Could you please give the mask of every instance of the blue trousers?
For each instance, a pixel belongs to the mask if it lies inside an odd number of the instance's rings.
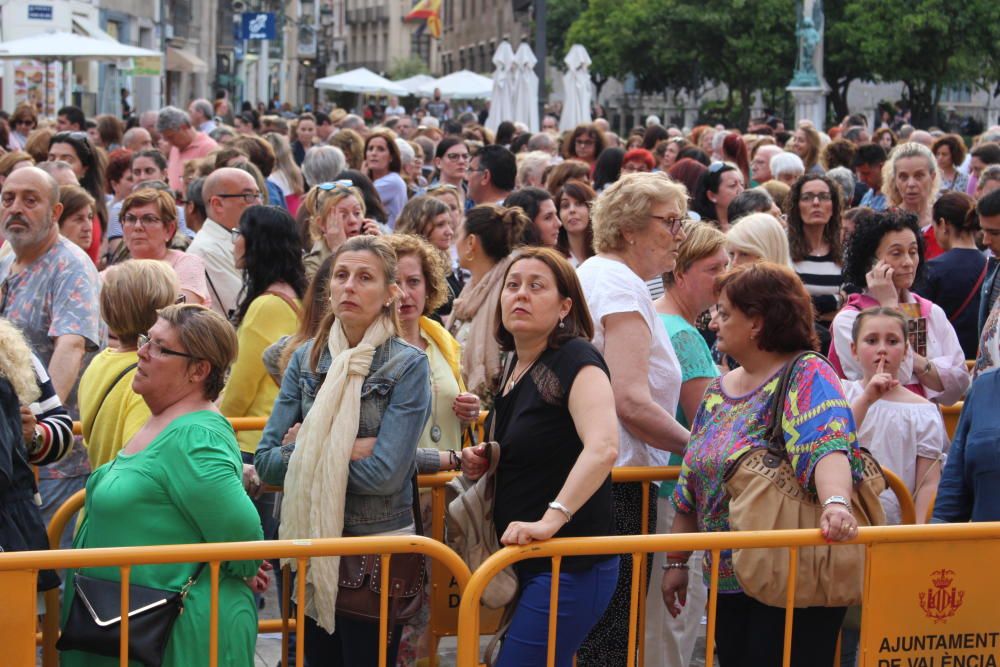
[[[614,592],[618,578],[619,558],[615,556],[599,563],[588,570],[560,573],[555,666],[560,667],[571,667],[574,655],[595,624],[602,618]],[[546,665],[550,601],[551,573],[546,572],[520,577],[521,595],[500,652],[497,667],[526,667]]]

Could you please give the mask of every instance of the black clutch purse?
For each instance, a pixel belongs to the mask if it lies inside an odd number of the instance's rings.
[[[121,582],[93,578],[77,573],[74,579],[75,594],[66,622],[56,646],[59,651],[76,650],[111,657],[119,657],[121,622]],[[183,611],[184,601],[189,590],[197,581],[205,566],[204,562],[180,591],[164,590],[130,584],[129,589],[129,658],[151,667],[160,667],[173,624]]]

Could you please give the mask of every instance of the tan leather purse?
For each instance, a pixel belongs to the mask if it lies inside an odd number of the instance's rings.
[[[817,496],[804,490],[798,481],[787,455],[782,424],[783,409],[794,368],[806,354],[814,354],[828,363],[822,355],[809,352],[800,354],[786,366],[773,399],[767,448],[753,448],[728,465],[724,479],[725,488],[729,495],[730,528],[734,531],[760,531],[819,527],[823,508]],[[863,586],[865,554],[864,545],[825,545],[800,548],[794,600],[794,607],[838,607],[860,604]],[[769,606],[785,607],[790,558],[788,548],[767,549],[734,549],[732,558],[736,577],[746,594]],[[860,526],[885,525],[885,515],[878,496],[888,487],[881,467],[870,453],[862,448],[864,471],[861,482],[856,485],[851,496],[851,510]]]

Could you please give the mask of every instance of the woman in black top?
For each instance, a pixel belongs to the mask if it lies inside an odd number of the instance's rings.
[[[941,307],[956,331],[966,359],[975,359],[979,343],[978,320],[981,287],[988,270],[988,259],[976,246],[975,234],[979,229],[979,221],[975,208],[976,202],[972,197],[960,192],[946,192],[933,204],[934,234],[944,253],[928,261],[925,285],[914,288],[918,293]]]
[[[498,536],[502,544],[517,545],[554,537],[612,535],[613,521],[610,472],[618,452],[618,426],[607,365],[589,341],[593,334],[593,324],[574,270],[558,251],[546,248],[525,248],[507,270],[497,310],[497,341],[510,355],[488,424],[501,446],[496,482],[495,517]],[[560,573],[556,665],[569,667],[577,649],[604,612],[617,582],[618,556],[564,558]],[[517,564],[521,595],[498,660],[499,667],[545,665],[551,570],[550,559],[531,559]]]

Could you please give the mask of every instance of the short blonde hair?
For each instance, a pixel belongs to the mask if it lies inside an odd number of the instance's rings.
[[[107,323],[109,330],[117,336],[122,343],[130,345],[135,343],[139,334],[146,333],[156,322],[158,310],[174,304],[180,289],[177,275],[171,266],[161,260],[147,259],[132,259],[108,268],[103,274],[100,296],[100,306],[101,318]]]
[[[663,274],[662,278],[665,286],[669,288],[675,283],[675,275],[683,275],[690,270],[693,264],[698,261],[712,256],[726,245],[726,235],[712,225],[703,222],[689,221],[684,225],[685,237],[678,247],[678,254],[674,270],[670,272]]]
[[[411,233],[397,233],[385,237],[396,253],[397,260],[407,256],[415,256],[420,263],[426,286],[426,295],[425,304],[422,315],[428,316],[435,311],[448,300],[448,286],[445,278],[446,272],[446,265],[441,253],[423,238]]]
[[[318,185],[313,187],[307,194],[303,201],[303,205],[309,217],[309,231],[314,242],[322,239],[323,235],[318,222],[325,219],[333,208],[342,200],[349,196],[353,196],[359,204],[363,217],[366,213],[364,198],[360,190],[355,186],[342,186],[338,184],[332,189],[324,189]]]
[[[40,391],[32,362],[32,352],[20,330],[5,318],[0,317],[0,376],[8,380],[11,384],[21,404],[26,406],[39,398]]]
[[[922,157],[928,162],[928,169],[932,175],[933,182],[929,191],[929,198],[933,199],[937,194],[940,188],[940,174],[935,157],[929,148],[916,142],[908,142],[899,144],[892,149],[882,169],[882,190],[891,206],[899,206],[902,202],[902,196],[895,184],[896,164],[900,159],[914,157]]]
[[[158,317],[169,323],[178,333],[182,345],[194,359],[207,361],[212,369],[204,382],[203,391],[205,398],[212,401],[216,400],[224,387],[228,371],[237,354],[238,344],[235,329],[223,316],[202,305],[192,304],[177,304],[161,309],[157,312]]]
[[[778,220],[768,213],[756,213],[743,217],[726,232],[726,242],[728,246],[758,257],[762,260],[785,266],[792,266],[787,232]]]
[[[681,216],[686,216],[688,193],[684,186],[673,181],[663,172],[627,174],[607,188],[595,202],[592,213],[592,220],[594,232],[594,248],[600,253],[620,251],[625,247],[624,232],[640,232],[646,229],[651,222],[650,214],[653,206],[659,204],[675,204],[680,208]]]

